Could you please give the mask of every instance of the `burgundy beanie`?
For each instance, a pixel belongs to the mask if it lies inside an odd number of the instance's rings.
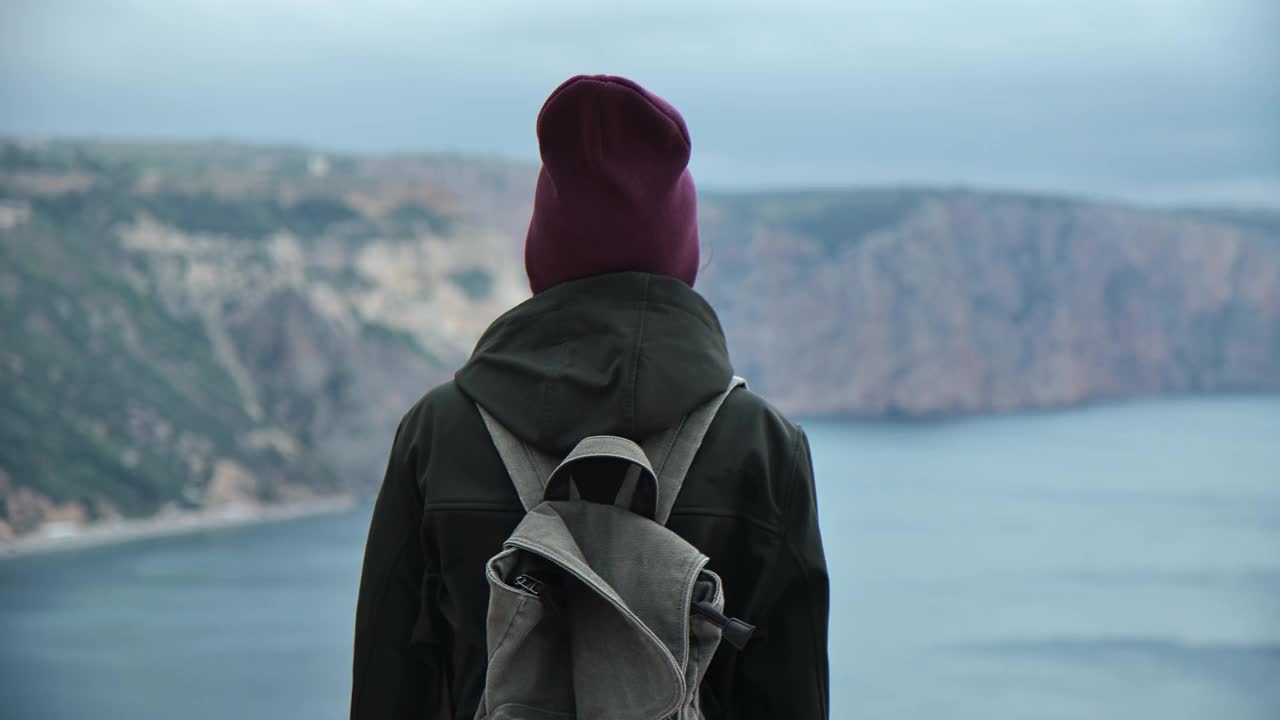
[[[538,115],[537,128],[542,166],[537,182],[534,206],[525,246],[526,267],[533,293],[572,279],[613,272],[638,271],[673,276],[692,286],[697,274],[699,255],[695,187],[687,166],[692,145],[682,116],[669,104],[626,78],[597,75],[572,77],[552,92]]]

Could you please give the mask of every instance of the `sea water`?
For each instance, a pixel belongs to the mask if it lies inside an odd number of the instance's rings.
[[[1280,399],[1243,397],[1160,401],[1045,415],[926,423],[806,422],[817,474],[822,527],[831,579],[830,645],[832,718],[999,720],[1124,718],[1270,720],[1280,717]],[[352,623],[368,507],[346,513],[0,561],[0,716],[8,720],[85,718],[261,720],[346,717],[349,691]]]

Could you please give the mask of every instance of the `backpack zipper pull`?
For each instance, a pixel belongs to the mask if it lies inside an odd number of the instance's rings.
[[[742,650],[750,639],[756,628],[740,619],[728,617],[708,601],[700,601],[693,604],[691,610],[696,614],[721,629],[723,639],[738,650]]]

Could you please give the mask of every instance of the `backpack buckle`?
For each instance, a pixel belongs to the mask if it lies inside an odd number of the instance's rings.
[[[526,574],[523,574],[516,577],[513,582],[515,586],[535,596],[540,596],[544,585],[544,583]]]

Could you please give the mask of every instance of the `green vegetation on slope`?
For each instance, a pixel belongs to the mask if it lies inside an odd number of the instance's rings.
[[[66,213],[54,219],[37,210],[28,224],[0,234],[0,260],[17,291],[4,298],[4,327],[18,330],[23,343],[8,350],[0,390],[0,465],[26,485],[60,502],[80,499],[91,490],[108,498],[125,512],[144,512],[171,498],[182,497],[189,474],[181,445],[188,443],[194,453],[207,444],[212,452],[235,454],[235,430],[247,422],[229,378],[213,360],[213,354],[199,322],[171,317],[153,297],[145,297],[119,277],[104,227],[92,221],[98,213]],[[182,417],[181,429],[165,418]]]
[[[835,254],[852,246],[874,232],[894,227],[911,215],[923,202],[938,193],[915,190],[868,190],[859,192],[841,191],[802,191],[710,196],[711,202],[724,209],[735,223],[756,223],[797,233],[818,241],[828,254]]]

